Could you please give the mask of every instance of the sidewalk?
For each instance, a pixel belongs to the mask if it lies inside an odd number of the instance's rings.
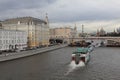
[[[29,56],[42,53],[45,52],[51,51],[54,50],[65,47],[68,45],[66,44],[62,45],[57,45],[48,47],[40,48],[33,50],[24,51],[18,52],[9,53],[1,54],[0,57],[0,62],[10,60],[16,59]]]

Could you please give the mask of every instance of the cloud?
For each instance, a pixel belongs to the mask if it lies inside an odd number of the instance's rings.
[[[53,3],[55,0],[36,0],[38,1],[32,0],[2,0],[4,1],[0,1],[0,10],[5,11],[5,10],[14,9],[32,9],[36,8],[45,7],[49,4]]]
[[[40,18],[38,17],[47,12],[48,12],[50,19],[51,22],[72,22],[86,20],[107,20],[116,19],[120,18],[120,5],[120,1],[108,0],[36,0],[38,1],[32,0],[1,0],[0,3],[0,13],[2,17],[0,17],[1,18],[15,16],[13,17],[22,16],[33,16]],[[9,14],[12,13],[14,14]]]
[[[50,5],[54,3],[56,0],[35,0],[37,1],[33,0],[0,0],[0,10],[1,18],[0,16],[1,19],[14,17],[23,16],[33,16],[34,18],[34,16],[38,17],[38,15],[34,15],[38,13],[37,11],[42,9],[45,10],[43,9]],[[40,16],[40,13],[39,14]]]
[[[96,0],[60,0],[56,2],[56,6],[53,5],[50,10],[49,12],[51,17],[52,15],[52,19],[55,20],[59,22],[59,21],[68,22],[85,20],[105,20],[116,19],[120,18],[120,11],[119,9],[120,1],[108,0],[98,0],[100,1]]]
[[[98,26],[102,27],[103,26],[110,31],[111,30],[112,30],[114,25],[120,26],[119,25],[120,19],[119,21],[120,15],[120,1],[118,0],[117,1],[113,0],[0,0],[0,19],[3,19],[17,17],[26,16],[30,16],[38,18],[44,19],[45,13],[47,12],[49,17],[50,23],[51,21],[52,26],[65,26],[69,25],[74,26],[74,23],[78,23],[79,26],[81,26],[81,24],[85,24],[86,28],[87,28],[86,31],[90,29],[90,31],[94,31],[100,27]],[[104,26],[108,26],[110,27],[106,27]]]

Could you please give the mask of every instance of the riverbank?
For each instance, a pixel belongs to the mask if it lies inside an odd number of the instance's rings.
[[[30,56],[37,54],[38,54],[50,51],[62,48],[67,46],[67,44],[62,45],[64,44],[60,45],[57,45],[48,47],[40,48],[32,50],[25,51],[17,52],[9,53],[1,54],[0,57],[0,62],[11,60],[12,60],[25,57]]]

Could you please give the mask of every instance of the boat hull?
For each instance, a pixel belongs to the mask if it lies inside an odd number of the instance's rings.
[[[88,53],[89,54],[80,55],[76,55],[72,56],[72,61],[74,61],[77,66],[80,62],[81,61],[85,63],[86,65],[90,60],[90,54]]]

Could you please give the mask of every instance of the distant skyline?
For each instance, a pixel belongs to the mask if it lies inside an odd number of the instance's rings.
[[[51,23],[50,27],[51,25],[53,28],[58,27],[69,27],[74,28],[75,24],[76,24],[78,32],[82,32],[82,25],[84,25],[84,32],[91,33],[97,32],[98,29],[99,31],[102,27],[106,32],[112,32],[118,28],[120,28],[120,19],[115,19],[117,20],[109,20],[95,21],[80,21],[71,23],[67,22],[69,23],[64,22],[60,23]]]
[[[73,26],[76,23],[78,27],[78,31],[79,30],[81,29],[79,27],[83,24],[84,24],[87,32],[91,32],[96,30],[100,28],[100,27],[104,27],[105,30],[111,31],[120,26],[120,1],[118,0],[117,1],[113,0],[35,0],[0,0],[0,20],[3,20],[9,18],[22,17],[26,16],[30,16],[42,19],[45,19],[45,13],[48,13],[49,18],[51,25],[51,27],[54,27],[58,25],[58,24],[62,26],[67,25]]]

